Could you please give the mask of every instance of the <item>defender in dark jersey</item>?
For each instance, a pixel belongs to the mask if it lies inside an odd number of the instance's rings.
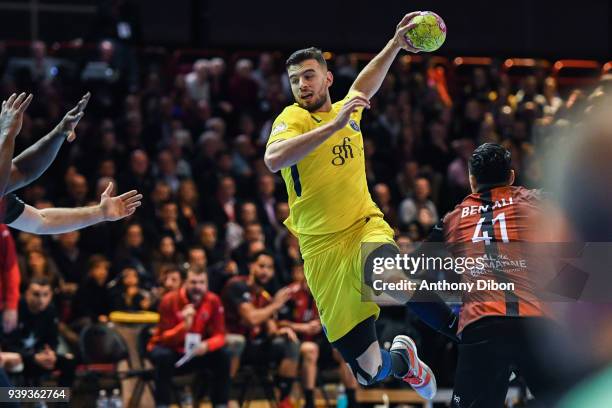
[[[524,378],[533,394],[537,395],[549,388],[552,376],[544,371],[531,341],[540,331],[555,330],[556,324],[548,317],[535,292],[534,270],[507,261],[523,256],[516,253],[522,242],[537,242],[537,224],[543,210],[543,199],[540,191],[512,186],[516,175],[512,169],[510,152],[499,144],[487,143],[477,147],[469,161],[469,176],[472,192],[434,227],[427,241],[444,242],[454,256],[485,256],[487,266],[482,273],[466,273],[461,277],[465,280],[487,279],[499,283],[513,283],[514,290],[477,290],[464,293],[459,323],[461,339],[454,391],[451,406],[455,408],[490,408],[503,407],[511,373],[516,372]]]

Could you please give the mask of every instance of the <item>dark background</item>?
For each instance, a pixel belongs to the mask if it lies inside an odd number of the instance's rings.
[[[312,44],[329,50],[342,51],[377,51],[391,35],[395,25],[404,13],[411,10],[431,10],[440,14],[446,21],[449,32],[446,43],[439,53],[449,55],[475,55],[610,58],[612,42],[612,7],[609,0],[560,1],[541,0],[486,1],[482,0],[441,0],[437,1],[411,0],[294,1],[278,0],[249,1],[213,0],[132,0],[137,4],[142,26],[142,41],[148,44],[186,47],[271,49],[288,50]],[[67,40],[88,35],[100,1],[82,0],[37,0],[40,10],[38,14],[38,38],[46,41]],[[27,9],[33,2],[29,0],[0,1],[0,39],[30,39],[32,35],[31,13]],[[47,6],[60,6],[64,11],[52,10]],[[74,10],[63,6],[76,5]]]

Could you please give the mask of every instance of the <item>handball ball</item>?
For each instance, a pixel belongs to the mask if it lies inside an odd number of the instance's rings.
[[[442,18],[435,13],[428,11],[424,11],[410,20],[410,23],[416,23],[417,26],[407,31],[405,35],[407,42],[415,48],[423,51],[430,52],[434,51],[441,47],[445,40],[447,31],[446,26]]]

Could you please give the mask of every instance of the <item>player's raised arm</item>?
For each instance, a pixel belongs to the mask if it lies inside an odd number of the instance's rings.
[[[412,47],[405,39],[405,33],[416,25],[410,23],[411,19],[421,12],[417,11],[405,15],[396,28],[395,35],[385,46],[364,68],[358,76],[351,87],[351,91],[361,92],[368,100],[378,91],[389,69],[400,49],[404,49],[415,53],[420,50]]]
[[[84,110],[90,98],[90,94],[88,91],[81,99],[75,107],[66,113],[64,117],[56,127],[49,133],[12,160],[12,164],[10,172],[10,176],[5,193],[14,191],[34,181],[44,173],[54,160],[65,139],[71,143],[75,138],[75,129],[78,123],[84,114]]]
[[[12,163],[12,157],[14,152],[15,138],[20,131],[22,126],[24,113],[32,99],[32,95],[26,96],[25,92],[18,96],[15,94],[11,95],[7,101],[3,101],[0,114],[0,198],[6,194],[9,181]]]

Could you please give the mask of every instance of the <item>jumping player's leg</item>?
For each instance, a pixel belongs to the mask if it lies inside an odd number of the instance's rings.
[[[414,344],[407,336],[400,336],[408,340],[405,344],[394,341],[390,352],[381,348],[376,335],[374,315],[358,324],[344,336],[332,343],[350,367],[358,382],[363,385],[371,385],[381,381],[391,375],[401,379],[411,378],[410,385],[425,398],[431,399],[436,394],[436,384],[434,375],[429,368],[418,358]]]
[[[445,335],[455,341],[458,341],[457,336],[458,318],[435,291],[425,291],[418,290],[411,293],[406,291],[390,291],[386,293],[396,301],[401,303],[405,303],[409,309],[415,313],[420,319],[432,328],[440,333]],[[393,259],[400,254],[398,247],[394,244],[388,243],[383,243],[375,249],[368,255],[364,264],[364,282],[370,287],[375,275],[389,282],[405,279],[408,275],[403,270],[391,271],[385,271],[385,274],[377,275],[373,274],[374,266],[374,260],[378,258],[388,258]]]

